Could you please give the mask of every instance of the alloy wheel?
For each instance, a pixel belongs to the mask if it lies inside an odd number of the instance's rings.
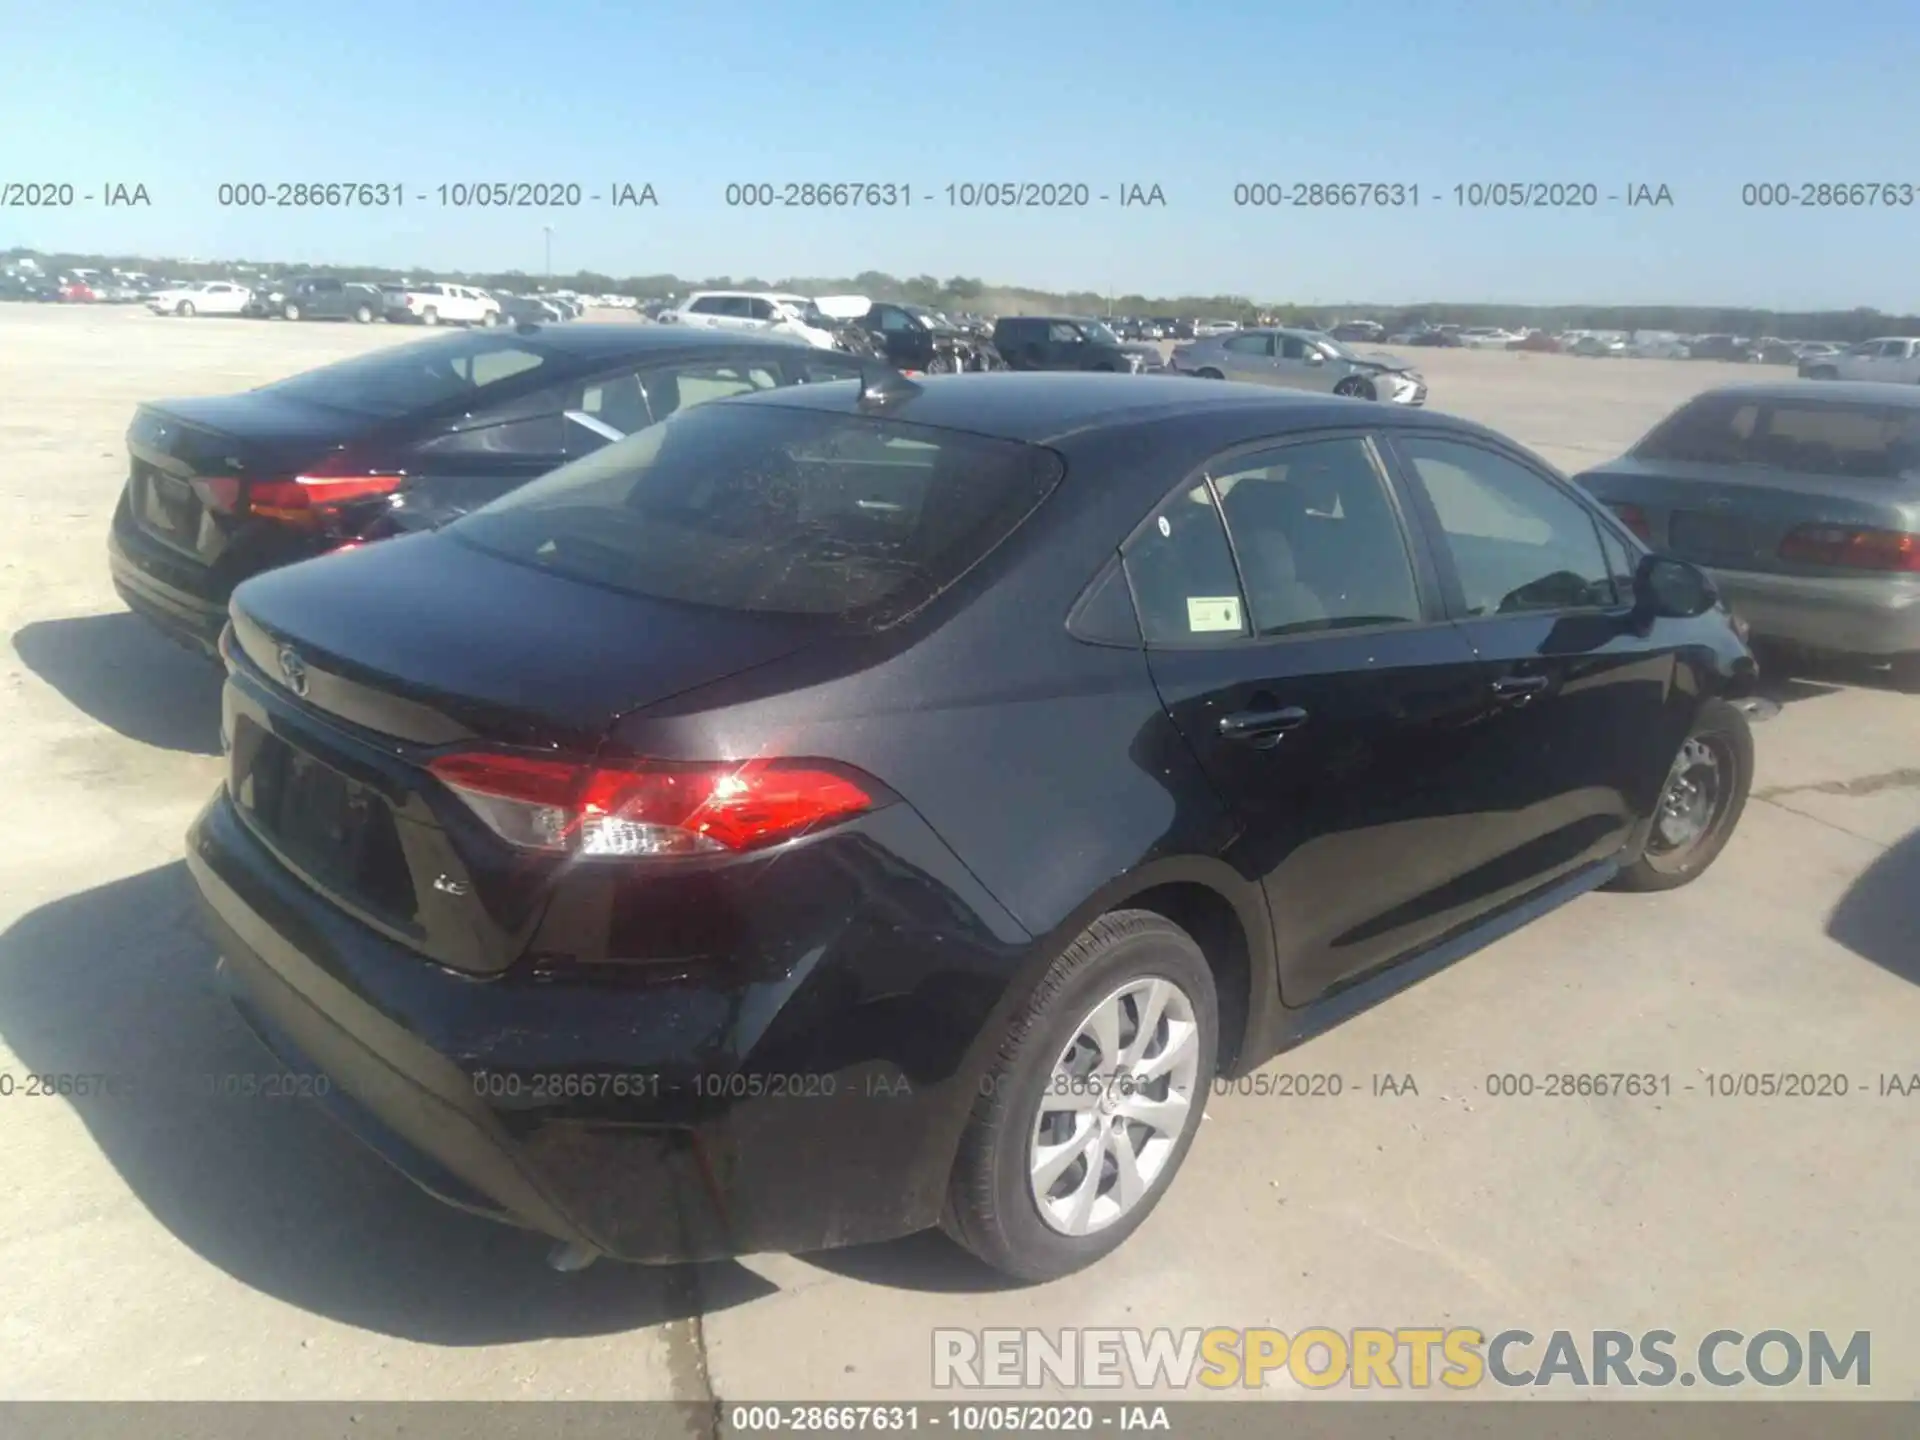
[[[1192,999],[1177,984],[1157,975],[1132,978],[1096,1004],[1082,1018],[1049,1072],[1028,1146],[1030,1192],[1043,1221],[1055,1232],[1071,1236],[1089,1235],[1120,1221],[1142,1202],[1174,1154],[1199,1095],[1199,1036]]]

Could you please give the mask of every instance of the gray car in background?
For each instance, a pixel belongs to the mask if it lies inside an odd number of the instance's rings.
[[[1428,394],[1424,379],[1409,363],[1384,353],[1362,354],[1322,332],[1280,328],[1265,328],[1212,336],[1175,347],[1169,364],[1174,371],[1211,379],[1223,379],[1322,392],[1412,406],[1424,405]]]
[[[1879,383],[1798,381],[1712,389],[1681,406],[1623,457],[1575,478],[1651,546],[1707,569],[1757,645],[1771,648],[1769,664],[1792,660],[1796,653],[1840,655],[1886,664],[1901,688],[1920,691],[1920,387]]]

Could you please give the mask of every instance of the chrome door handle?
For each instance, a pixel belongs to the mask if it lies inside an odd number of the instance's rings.
[[[1246,741],[1254,741],[1277,736],[1296,729],[1307,722],[1309,714],[1303,707],[1291,706],[1272,710],[1243,711],[1223,716],[1219,722],[1219,731],[1223,738]]]
[[[1536,675],[1500,677],[1491,682],[1490,688],[1497,699],[1523,704],[1548,688],[1550,683],[1549,677]]]

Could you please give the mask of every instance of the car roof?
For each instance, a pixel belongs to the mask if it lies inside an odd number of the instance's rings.
[[[918,382],[919,392],[884,408],[885,417],[1025,443],[1051,445],[1086,430],[1118,428],[1165,418],[1215,415],[1238,429],[1251,420],[1271,427],[1270,434],[1334,427],[1401,427],[1417,425],[1503,439],[1494,432],[1459,418],[1425,410],[1410,411],[1318,393],[1179,376],[1101,374],[1089,372],[992,372],[928,377]],[[777,388],[709,403],[759,404],[855,413],[858,391],[852,381]]]
[[[1724,386],[1704,391],[1696,399],[1708,396],[1752,399],[1756,401],[1810,401],[1880,407],[1920,409],[1920,387],[1892,382],[1860,381],[1782,380],[1778,381]]]
[[[803,339],[772,333],[741,333],[623,321],[550,325],[529,321],[514,325],[512,333],[537,337],[541,348],[556,356],[576,357],[584,363],[598,360],[701,352],[728,352],[746,354],[790,353],[796,349],[814,349]]]

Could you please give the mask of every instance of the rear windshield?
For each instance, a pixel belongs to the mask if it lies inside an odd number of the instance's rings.
[[[1800,401],[1778,402],[1740,397],[1706,395],[1686,406],[1653,431],[1632,452],[1637,459],[1764,468],[1809,475],[1890,480],[1920,471],[1920,409]]]
[[[324,366],[260,388],[261,392],[344,411],[386,417],[397,416],[469,398],[514,377],[527,377],[550,362],[547,354],[513,337],[471,332],[392,347]]]
[[[447,533],[488,553],[573,578],[639,595],[731,610],[826,617],[876,626],[910,613],[962,575],[1010,534],[1057,484],[1062,468],[1053,452],[1034,446],[876,418],[760,404],[719,402],[684,411],[536,481],[452,524]]]

